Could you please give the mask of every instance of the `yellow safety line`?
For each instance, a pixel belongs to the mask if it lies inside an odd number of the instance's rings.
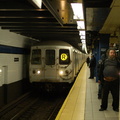
[[[87,72],[86,67],[87,67],[86,63],[85,63],[82,68],[77,78],[76,79],[76,80],[69,93],[62,106],[55,120],[63,120],[63,117],[66,120],[67,120],[68,117],[68,120],[84,120],[85,107],[86,91],[86,76]],[[70,112],[69,113],[65,113],[69,111],[66,111],[66,108],[69,109]],[[77,115],[78,111],[80,111],[79,116],[78,113]],[[71,103],[71,107],[70,105]]]

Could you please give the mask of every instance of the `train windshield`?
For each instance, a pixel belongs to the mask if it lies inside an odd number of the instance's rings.
[[[70,64],[70,54],[68,49],[60,49],[59,52],[59,64]]]
[[[33,49],[32,52],[31,64],[41,64],[41,49]]]
[[[46,50],[46,65],[55,65],[55,50]]]

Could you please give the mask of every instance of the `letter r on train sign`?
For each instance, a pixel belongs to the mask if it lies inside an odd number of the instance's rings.
[[[61,60],[63,60],[63,61],[67,60],[68,57],[67,54],[63,53],[61,55]]]

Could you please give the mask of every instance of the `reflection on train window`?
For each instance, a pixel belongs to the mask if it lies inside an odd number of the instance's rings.
[[[41,64],[41,49],[33,49],[32,52],[31,64]]]
[[[55,63],[55,50],[46,50],[46,65],[54,65]]]
[[[59,64],[69,64],[70,62],[70,57],[69,50],[65,49],[60,49],[59,52]]]

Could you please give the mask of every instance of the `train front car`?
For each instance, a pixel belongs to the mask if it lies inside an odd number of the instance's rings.
[[[71,83],[74,81],[75,74],[76,74],[74,69],[75,67],[75,59],[73,55],[74,55],[74,48],[70,45],[68,43],[62,42],[47,42],[46,44],[42,44],[37,46],[32,46],[31,49],[30,66],[30,82],[37,85],[38,86],[44,88],[48,91],[52,91],[60,86],[64,87],[64,85]]]

